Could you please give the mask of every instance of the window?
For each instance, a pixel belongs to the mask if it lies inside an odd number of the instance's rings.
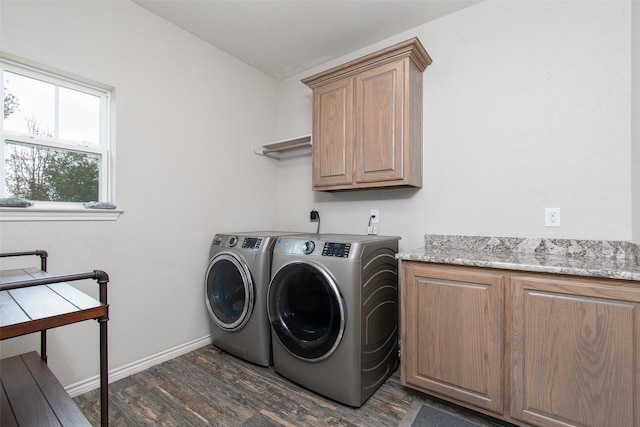
[[[112,157],[110,124],[111,91],[103,87],[52,73],[2,58],[1,62],[2,94],[4,102],[4,113],[0,121],[2,160],[0,167],[2,178],[0,185],[2,198],[20,198],[35,202],[35,206],[55,206],[63,203],[82,203],[92,201],[113,202],[113,161]]]

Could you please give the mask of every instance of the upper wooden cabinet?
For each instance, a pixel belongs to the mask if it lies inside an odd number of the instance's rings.
[[[312,151],[313,189],[319,191],[327,191],[402,186],[422,187],[422,73],[432,60],[416,37],[409,40],[307,78],[301,81],[313,90],[313,147]]]

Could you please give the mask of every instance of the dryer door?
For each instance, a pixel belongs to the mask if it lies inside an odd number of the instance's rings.
[[[238,330],[244,326],[251,316],[254,303],[254,285],[247,265],[241,258],[230,252],[222,252],[214,257],[209,264],[205,280],[205,295],[207,308],[210,315],[217,325],[226,330],[233,331]]]
[[[322,267],[310,263],[295,262],[284,265],[274,276],[269,287],[268,300],[268,309],[271,325],[278,340],[291,354],[308,361],[320,361],[331,355],[339,345],[344,333],[346,321],[346,308],[335,281]]]

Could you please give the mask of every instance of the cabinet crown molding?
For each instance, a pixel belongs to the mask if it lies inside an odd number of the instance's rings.
[[[301,80],[304,84],[313,89],[314,88],[332,81],[346,77],[380,65],[385,63],[408,58],[423,72],[427,66],[431,64],[432,60],[417,37],[413,38],[346,63],[308,77]]]

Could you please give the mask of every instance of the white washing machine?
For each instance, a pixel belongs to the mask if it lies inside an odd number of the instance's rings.
[[[213,321],[211,332],[213,345],[231,354],[258,365],[270,367],[272,360],[270,330],[266,307],[266,299],[270,277],[272,251],[277,237],[287,232],[258,231],[241,233],[216,234],[211,245],[209,263],[206,272],[204,287],[206,306]]]
[[[273,365],[276,372],[303,387],[334,400],[355,407],[360,407],[398,367],[398,265],[395,256],[398,250],[398,237],[369,236],[330,234],[310,234],[278,238],[273,253],[271,281],[268,294],[268,312],[272,330]]]

